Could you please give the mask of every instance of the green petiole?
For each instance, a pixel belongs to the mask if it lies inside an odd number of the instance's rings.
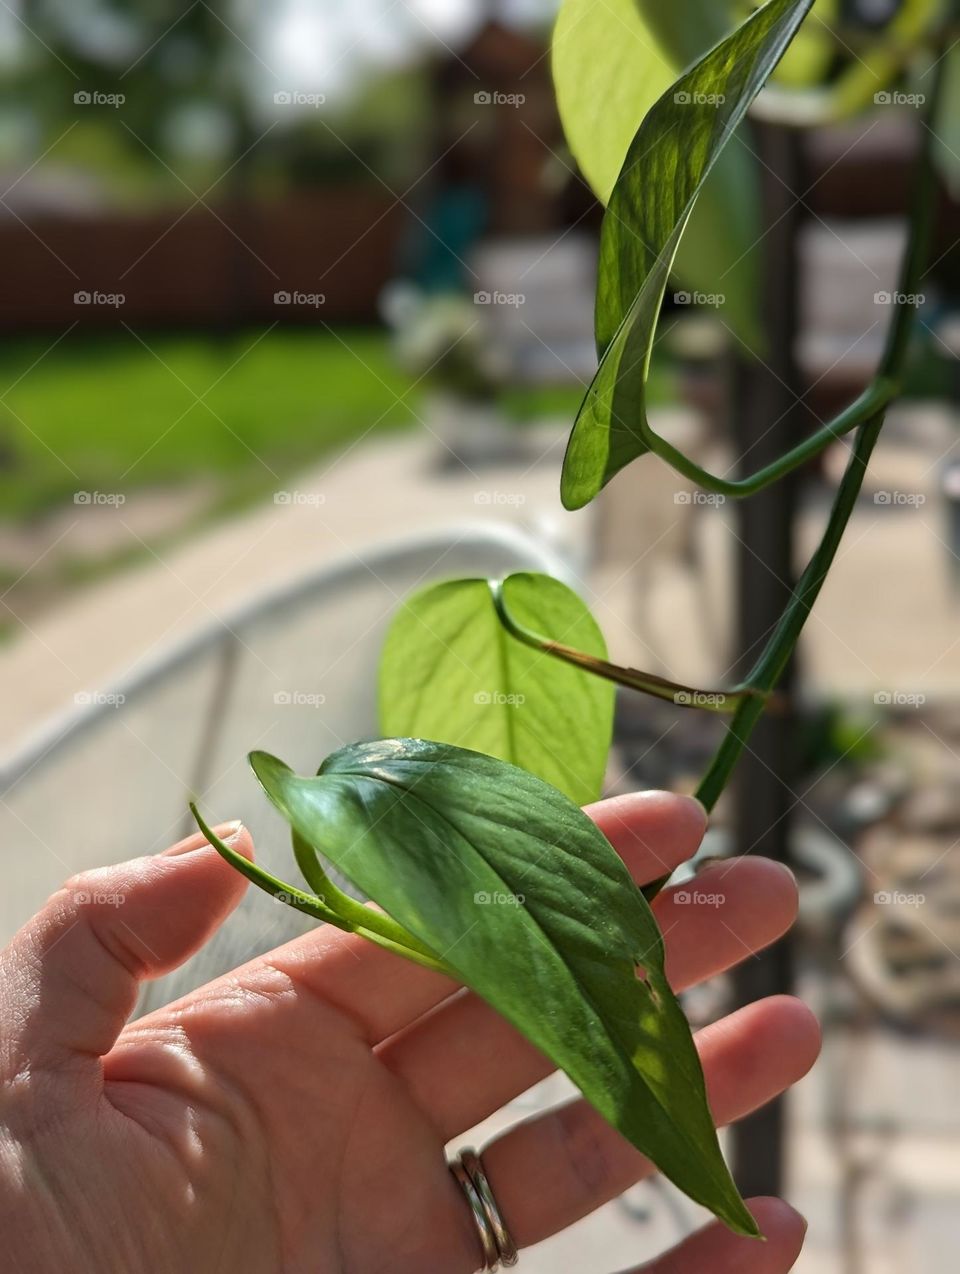
[[[635,426],[638,434],[650,451],[668,464],[676,471],[706,490],[735,499],[751,496],[771,485],[819,454],[833,441],[857,428],[889,404],[899,393],[899,384],[888,376],[879,375],[858,398],[828,423],[822,426],[785,454],[748,477],[741,479],[727,479],[710,473],[681,452],[653,430],[642,412]]]
[[[733,712],[745,698],[766,698],[765,693],[751,686],[744,685],[722,690],[701,689],[637,670],[621,666],[537,634],[523,625],[510,613],[505,600],[502,580],[490,579],[488,584],[497,614],[504,629],[517,640],[534,649],[589,672],[601,678],[684,707],[698,708],[717,713]]]
[[[333,925],[346,932],[356,933],[374,943],[421,965],[452,976],[450,968],[388,915],[362,904],[339,889],[324,872],[311,848],[299,838],[294,838],[295,855],[306,879],[316,893],[311,895],[276,877],[229,846],[210,828],[199,812],[194,802],[189,806],[200,830],[207,840],[228,863],[255,885],[274,898],[313,918]],[[304,867],[313,858],[309,873]]]

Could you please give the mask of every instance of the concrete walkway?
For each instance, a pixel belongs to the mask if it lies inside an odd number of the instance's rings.
[[[723,684],[732,662],[730,587],[736,546],[734,508],[690,505],[681,482],[651,457],[612,484],[591,509],[570,515],[561,509],[557,490],[566,429],[547,426],[526,435],[522,455],[480,468],[440,467],[449,454],[435,437],[421,434],[366,443],[303,475],[269,502],[166,550],[153,550],[120,508],[112,512],[144,559],[43,613],[0,650],[0,686],[5,708],[0,724],[0,753],[7,754],[44,718],[69,706],[76,694],[102,687],[178,638],[215,621],[266,590],[334,560],[363,559],[365,550],[403,535],[488,519],[535,529],[570,554],[615,659],[698,684]],[[805,671],[811,693],[848,696],[960,694],[960,603],[939,481],[941,459],[953,445],[952,425],[942,414],[909,408],[878,448],[862,499],[804,637]],[[805,554],[813,550],[827,510],[818,500],[802,516],[800,536]],[[666,414],[675,434],[691,428],[685,413]],[[723,455],[704,457],[722,471]]]
[[[523,453],[514,463],[486,467],[481,471],[437,467],[447,454],[436,439],[422,435],[376,440],[300,476],[270,501],[169,549],[156,551],[125,518],[122,506],[111,512],[124,529],[129,547],[142,549],[141,562],[75,594],[34,620],[0,650],[0,687],[5,709],[0,722],[0,753],[8,754],[41,720],[70,706],[76,694],[99,689],[157,655],[166,645],[214,622],[268,590],[335,560],[363,559],[365,550],[403,536],[463,523],[497,521],[538,528],[545,536],[561,536],[558,479],[564,439],[562,430],[550,428],[531,433]],[[589,512],[569,519],[563,535],[578,535],[592,520]]]

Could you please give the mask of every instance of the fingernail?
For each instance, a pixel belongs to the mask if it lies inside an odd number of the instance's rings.
[[[164,856],[171,857],[184,855],[209,847],[209,842],[199,833],[195,833],[162,852]],[[218,838],[229,844],[235,840],[244,828],[241,820],[234,820],[217,826],[213,829]]]

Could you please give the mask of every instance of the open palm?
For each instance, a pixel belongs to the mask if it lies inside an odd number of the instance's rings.
[[[128,1025],[139,981],[175,968],[202,944],[238,902],[245,884],[199,836],[159,855],[88,873],[69,882],[0,954],[0,1218],[13,1270],[80,1274],[241,1272],[247,1274],[470,1274],[482,1264],[477,1235],[464,1199],[446,1166],[445,1146],[550,1072],[550,1064],[486,1005],[445,978],[334,929],[320,928]],[[538,1242],[613,1198],[651,1170],[648,1163],[585,1103],[577,1101],[511,1129],[484,1149],[484,1164],[508,1226],[521,1247]],[[764,859],[744,859],[708,868],[701,889],[724,897],[721,907],[680,906],[669,888],[656,901],[673,986],[679,990],[732,965],[780,935],[794,918],[797,891],[788,873]],[[750,1006],[701,1033],[698,1040],[717,1122],[739,1118],[799,1079],[815,1059],[819,1032],[805,1007],[779,997]],[[640,882],[659,877],[695,852],[705,818],[697,803],[659,792],[601,802],[589,811]],[[658,1274],[788,1271],[802,1242],[803,1223],[784,1203],[763,1199],[752,1205],[770,1241],[759,1245],[712,1226],[648,1268]],[[248,833],[231,827],[233,846],[251,855]]]

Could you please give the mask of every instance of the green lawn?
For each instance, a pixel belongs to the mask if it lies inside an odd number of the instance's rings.
[[[0,519],[21,518],[71,499],[75,490],[121,491],[209,476],[216,478],[226,494],[275,487],[277,476],[372,428],[395,428],[413,424],[422,393],[394,365],[384,335],[373,330],[348,330],[335,334],[313,330],[279,329],[224,335],[145,335],[146,348],[130,333],[96,339],[67,337],[51,350],[49,338],[8,341],[0,354]]]
[[[49,337],[11,340],[0,351],[0,520],[20,520],[72,499],[75,491],[132,492],[138,488],[213,478],[221,505],[276,488],[278,478],[369,431],[413,426],[422,411],[424,388],[396,366],[385,333],[372,329],[278,329],[225,334],[142,334],[142,343],[130,331],[98,338],[70,334],[55,345]],[[509,390],[503,408],[518,422],[547,415],[573,420],[581,394],[575,386]]]

